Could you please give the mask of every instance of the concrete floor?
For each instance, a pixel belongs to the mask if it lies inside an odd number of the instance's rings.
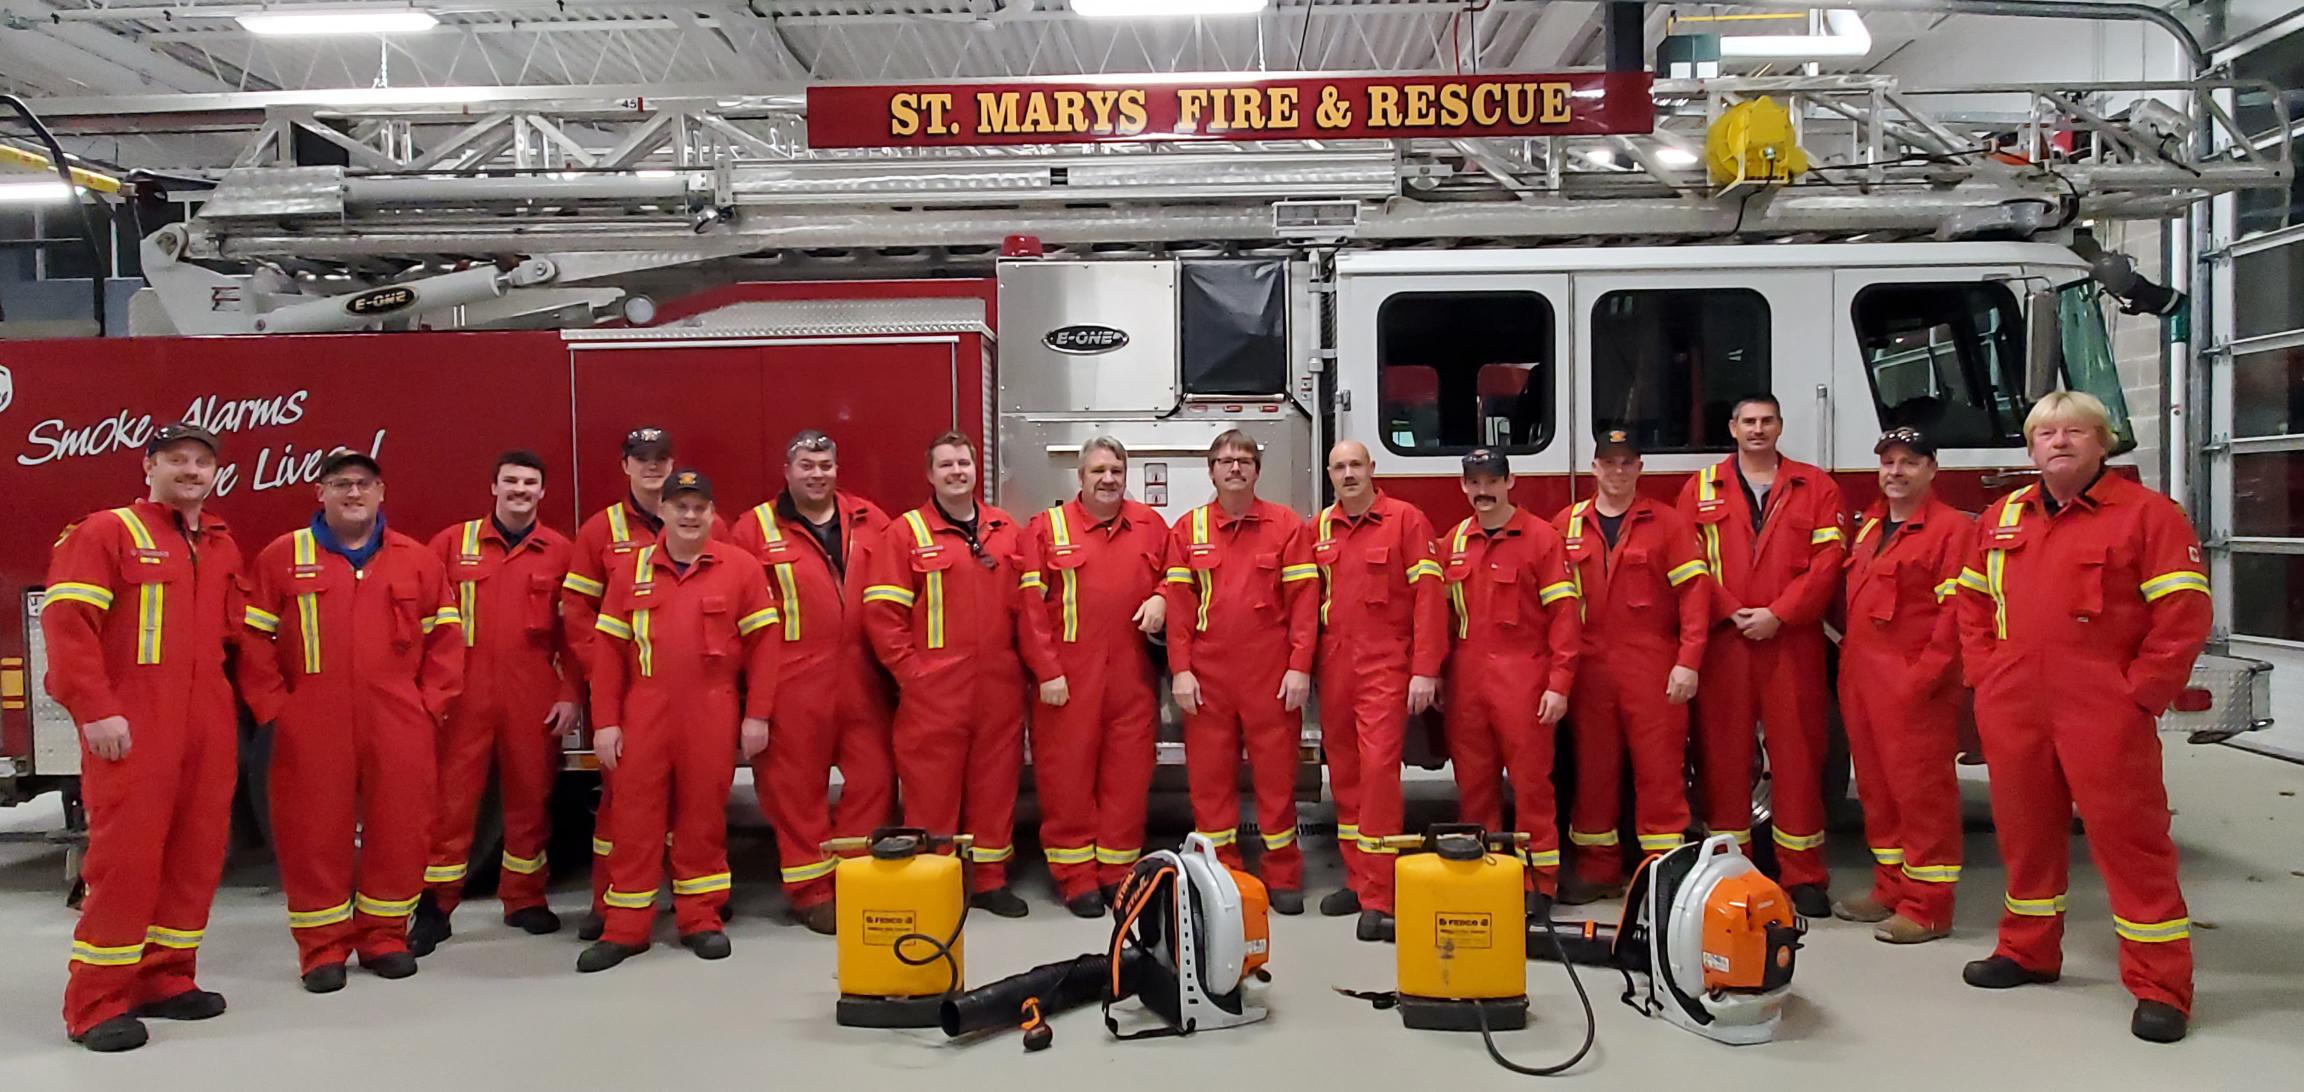
[[[1330,988],[1390,989],[1391,948],[1354,942],[1349,919],[1275,918],[1269,1023],[1180,1041],[1110,1043],[1093,1009],[1057,1017],[1054,1049],[1027,1058],[1013,1035],[956,1047],[934,1032],[870,1032],[836,1027],[833,944],[783,922],[766,849],[740,840],[734,959],[709,965],[666,945],[606,975],[576,976],[573,931],[538,940],[502,928],[487,905],[459,914],[460,933],[403,983],[358,974],[342,994],[314,998],[299,992],[280,899],[261,869],[237,871],[219,896],[205,951],[205,984],[230,996],[231,1013],[205,1025],[153,1024],[153,1045],[124,1057],[95,1057],[66,1042],[57,1015],[72,921],[58,890],[59,852],[0,845],[0,1071],[10,1088],[117,1088],[138,1081],[180,1089],[439,1086],[730,1087],[732,1081],[786,1088],[983,1088],[1037,1077],[1060,1086],[1168,1087],[1501,1088],[1520,1081],[1489,1062],[1477,1037],[1414,1031]],[[1636,1014],[1618,1002],[1615,976],[1588,975],[1601,1041],[1572,1079],[1639,1088],[1689,1077],[1727,1088],[2155,1087],[2180,1089],[2295,1087],[2304,1054],[2304,768],[2220,747],[2191,747],[2171,744],[2168,768],[2200,966],[2195,1034],[2185,1044],[2158,1048],[2131,1039],[2103,892],[2088,868],[2075,874],[2065,979],[2058,985],[1988,995],[1960,984],[1959,965],[1987,953],[2002,886],[1990,835],[1973,833],[1955,937],[1916,949],[1888,948],[1859,926],[1820,921],[1807,941],[1783,1038],[1763,1047],[1728,1049]],[[1034,911],[1024,922],[972,916],[966,954],[975,983],[1103,946],[1107,926],[1063,915],[1036,868],[1021,882]],[[1530,965],[1534,1025],[1499,1040],[1523,1064],[1562,1059],[1581,1037],[1581,1012],[1559,967]],[[1858,838],[1838,837],[1831,852],[1842,885],[1861,884],[1865,862]],[[1337,883],[1333,841],[1312,841],[1314,896]],[[53,804],[0,813],[0,829],[32,829],[55,823]],[[1443,786],[1426,777],[1413,786],[1424,810],[1445,810]],[[571,883],[556,897],[564,913],[581,913],[583,891]],[[1967,781],[1971,812],[1981,813],[1982,783]]]

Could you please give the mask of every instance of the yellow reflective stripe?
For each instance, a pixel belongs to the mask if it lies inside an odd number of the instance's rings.
[[[1188,584],[1192,583],[1192,571],[1186,567],[1169,567],[1165,574],[1165,583]]]
[[[147,932],[145,944],[181,950],[198,949],[204,936],[204,930],[179,930],[156,926],[149,926]]]
[[[796,577],[791,563],[782,563],[772,566],[782,600],[781,617],[783,637],[787,643],[797,641],[801,638],[801,606]],[[773,512],[773,503],[765,503],[755,507],[752,512],[766,542],[773,543],[782,541],[780,525]]]
[[[780,615],[775,607],[767,607],[749,614],[738,621],[739,635],[748,635],[760,629],[780,622]]]
[[[1210,607],[1213,591],[1213,570],[1202,570],[1197,572],[1197,604],[1195,630],[1204,633],[1209,627]],[[1209,543],[1210,512],[1215,507],[1213,503],[1195,509],[1192,514],[1191,542],[1195,545],[1205,545]],[[1289,582],[1288,569],[1283,568],[1282,583]]]
[[[2144,599],[2148,603],[2182,591],[2194,591],[2204,595],[2210,595],[2210,587],[2206,576],[2196,571],[2174,571],[2143,581],[2139,587]]]
[[[114,602],[114,593],[108,589],[97,585],[74,582],[62,582],[46,587],[46,601],[79,601],[95,607],[100,610],[108,610]]]
[[[1588,847],[1616,846],[1620,844],[1619,832],[1612,830],[1596,833],[1588,833],[1570,828],[1569,835],[1571,844],[1575,846]]]
[[[1033,590],[1046,591],[1046,585],[1042,573],[1037,570],[1024,572],[1020,577],[1019,590]]]
[[[779,525],[773,510],[775,505],[771,502],[755,506],[752,513],[763,534],[764,541],[771,543],[781,541],[782,537]]]
[[[1717,581],[1722,579],[1723,567],[1721,557],[1719,530],[1716,525],[1707,524],[1700,526],[1700,535],[1705,549],[1707,569]]]
[[[316,928],[350,921],[353,916],[353,903],[349,900],[336,906],[322,910],[301,912],[290,910],[289,922],[292,929]]]
[[[1283,566],[1281,579],[1282,583],[1296,582],[1306,580],[1317,579],[1320,574],[1320,568],[1317,564],[1306,563],[1302,564]]]
[[[1901,871],[1906,878],[1919,882],[1949,884],[1958,882],[1962,869],[1961,865],[1921,865],[1903,864]]]
[[[1905,857],[1904,851],[1898,848],[1870,847],[1871,853],[1875,860],[1876,864],[1883,866],[1897,866],[1903,864]]]
[[[476,617],[477,597],[477,581],[458,581],[458,606],[462,622],[462,630],[467,647],[475,646],[477,639]],[[462,557],[477,559],[483,554],[481,534],[483,521],[474,520],[465,522],[462,528],[460,551]]]
[[[1825,835],[1822,831],[1813,835],[1803,836],[1789,834],[1779,827],[1772,831],[1773,842],[1781,848],[1797,851],[1811,850],[1819,848],[1825,844]]]
[[[1266,850],[1275,850],[1283,848],[1294,843],[1297,838],[1297,831],[1295,827],[1291,826],[1277,833],[1264,833],[1260,835]]]
[[[161,663],[166,585],[157,583],[140,584],[137,662],[145,666]]]
[[[564,589],[596,599],[603,596],[606,589],[604,583],[581,575],[572,571],[564,573],[562,584]]]
[[[1860,528],[1854,540],[1854,545],[1861,545],[1866,542],[1873,530],[1877,528],[1881,521],[1876,517],[1865,519]]]
[[[1460,640],[1469,638],[1469,609],[1463,581],[1452,581],[1447,584],[1448,600],[1456,619],[1456,637]],[[1468,549],[1469,529],[1474,521],[1470,517],[1459,522],[1452,535],[1452,556],[1461,557]]]
[[[829,858],[812,863],[780,868],[780,880],[786,884],[800,884],[830,876],[835,872],[839,863],[837,859]]]
[[[1523,851],[1521,856],[1526,865],[1533,868],[1557,868],[1561,862],[1561,852],[1557,848],[1543,851]]]
[[[310,592],[297,595],[298,621],[305,674],[309,675],[321,673],[322,665],[321,624],[317,595]],[[310,528],[293,532],[292,541],[294,563],[300,567],[316,566],[318,562],[318,549],[315,538]]]
[[[1721,556],[1719,527],[1715,524],[1699,524],[1699,530],[1706,554],[1707,567],[1716,580],[1723,580],[1723,565]],[[1699,499],[1705,501],[1718,500],[1718,466],[1702,470],[1698,475]],[[1749,842],[1748,833],[1744,841]]]
[[[1986,590],[1993,598],[1995,607],[1995,632],[1998,639],[2007,640],[2006,550],[1994,549],[1987,553]],[[2000,528],[2012,528],[2019,525],[2023,516],[2022,500],[2029,494],[2030,486],[2013,493],[2004,503],[1997,523]]]
[[[1099,846],[1096,852],[1097,859],[1100,864],[1117,865],[1132,865],[1141,858],[1141,849],[1133,849],[1117,850]]]
[[[468,872],[467,866],[461,863],[450,865],[427,865],[424,875],[424,882],[428,884],[440,884],[457,882],[465,879]]]
[[[1196,830],[1194,833],[1206,839],[1213,845],[1219,848],[1236,844],[1238,832],[1236,827],[1217,831],[1203,830]]]
[[[522,875],[532,875],[544,870],[548,865],[548,853],[541,851],[533,858],[522,858],[507,850],[502,853],[500,863],[503,870]]]
[[[1437,560],[1425,559],[1417,562],[1408,569],[1408,580],[1411,584],[1420,579],[1429,578],[1437,580],[1444,578],[1444,570]]]
[[[1668,583],[1675,587],[1706,574],[1706,565],[1702,560],[1691,561],[1671,570],[1667,575]]]
[[[2142,943],[2164,943],[2187,939],[2190,933],[2188,916],[2165,921],[2144,923],[2136,922],[2114,915],[2115,930],[2122,939]]]
[[[1952,578],[1943,581],[1937,585],[1934,590],[1936,602],[1941,603],[1957,592],[1960,585],[1960,579]]]
[[[122,522],[129,532],[136,547],[141,550],[156,551],[157,545],[149,531],[131,508],[123,507],[111,510]]]
[[[912,529],[917,545],[921,547],[926,547],[932,545],[933,541],[932,533],[927,526],[924,518],[918,510],[911,510],[904,515],[908,526]]]
[[[925,585],[927,596],[926,610],[928,625],[927,648],[931,650],[942,649],[945,644],[943,574],[939,571],[927,574]]]
[[[1323,578],[1322,598],[1319,610],[1319,619],[1322,625],[1328,624],[1333,590],[1333,577],[1331,565],[1319,565]],[[1333,540],[1333,521],[1337,508],[1332,505],[1322,511],[1318,520],[1319,544],[1326,545]]]
[[[605,510],[610,527],[612,543],[623,544],[632,541],[627,519],[621,501]]]
[[[732,878],[729,871],[686,879],[674,878],[673,891],[676,896],[703,894],[729,890],[732,885]]]
[[[1677,848],[1685,843],[1685,839],[1680,833],[1665,833],[1663,834],[1641,834],[1637,836],[1638,846],[1641,850],[1649,852],[1662,852]]]
[[[596,616],[594,629],[617,639],[629,641],[633,636],[632,626],[627,622],[610,614],[603,613]]]
[[[642,677],[653,677],[652,610],[645,608],[635,610],[632,621],[632,640],[636,647],[639,670]]]
[[[1971,568],[1964,568],[1956,579],[1958,585],[1970,590],[1989,595],[1991,591],[1991,587],[1984,573],[1979,572]]]
[[[902,587],[887,585],[874,585],[867,588],[863,597],[864,602],[887,602],[909,608],[916,602],[914,593]]]
[[[422,623],[422,631],[428,633],[441,625],[454,625],[461,628],[462,620],[461,610],[454,607],[442,607]]]
[[[362,894],[356,894],[355,905],[358,913],[381,917],[400,917],[410,915],[418,904],[420,897],[413,897],[403,900],[388,900],[378,899]]]
[[[2051,897],[2036,899],[2020,899],[2010,895],[2004,896],[2004,905],[2008,912],[2019,916],[2040,917],[2051,917],[2064,913],[2067,908],[2067,896],[2061,893]]]
[[[1048,863],[1073,865],[1094,863],[1096,859],[1096,848],[1092,845],[1077,847],[1061,847],[1049,846],[1044,848],[1044,856]]]
[[[996,863],[1008,861],[1015,854],[1013,845],[998,847],[987,847],[980,844],[973,847],[970,852],[970,859],[977,863]]]
[[[126,966],[138,964],[143,957],[144,943],[112,947],[94,945],[76,940],[72,946],[71,961],[98,966]]]
[[[595,856],[608,856],[612,854],[614,847],[612,842],[595,836],[592,840],[592,851]]]
[[[610,908],[627,909],[647,909],[653,906],[661,888],[652,888],[644,892],[632,893],[622,892],[610,887],[603,896],[603,903]]]
[[[1078,572],[1073,569],[1062,570],[1062,587],[1060,596],[1062,617],[1061,639],[1068,643],[1078,643],[1079,607]],[[1056,525],[1061,531],[1065,524],[1062,508],[1056,510]],[[1068,543],[1068,534],[1060,539]]]
[[[1710,832],[1714,835],[1730,835],[1739,846],[1749,845],[1752,840],[1750,828],[1741,828],[1739,829],[1715,829]]]
[[[1843,535],[1839,527],[1832,527],[1818,529],[1812,532],[1811,545],[1821,545],[1826,543],[1843,541]]]
[[[1072,545],[1068,523],[1063,506],[1059,504],[1049,509],[1051,536],[1054,545],[1063,546]]]
[[[1562,599],[1578,597],[1578,592],[1573,582],[1563,581],[1543,587],[1540,592],[1540,604],[1550,605]]]
[[[1397,855],[1399,851],[1385,844],[1381,836],[1374,837],[1362,835],[1355,839],[1355,845],[1359,852],[1372,855]]]

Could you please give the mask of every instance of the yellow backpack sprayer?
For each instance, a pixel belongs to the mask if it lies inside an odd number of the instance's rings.
[[[962,936],[967,909],[964,857],[972,841],[968,835],[938,836],[917,828],[884,828],[863,839],[837,839],[823,844],[824,852],[843,854],[869,849],[868,855],[843,860],[835,871],[839,997],[835,1019],[843,1026],[882,1028],[938,1027],[939,1009],[946,998],[961,993],[964,981]],[[950,847],[953,856],[935,852]]]

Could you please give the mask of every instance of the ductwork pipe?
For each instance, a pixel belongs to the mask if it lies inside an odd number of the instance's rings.
[[[1835,8],[1824,11],[1825,35],[1798,35],[1724,36],[1720,38],[1719,50],[1722,60],[1766,60],[1799,62],[1855,60],[1868,56],[1872,49],[1873,39],[1861,16],[1851,9]]]

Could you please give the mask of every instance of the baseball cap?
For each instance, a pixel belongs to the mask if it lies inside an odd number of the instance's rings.
[[[669,457],[672,453],[672,442],[669,433],[660,427],[644,426],[630,430],[623,442],[622,452],[625,457],[644,457],[650,455]]]
[[[669,478],[663,488],[662,495],[667,499],[681,493],[697,493],[708,501],[713,500],[713,489],[710,481],[699,471],[692,469],[679,469]]]
[[[1903,445],[1916,454],[1924,457],[1935,458],[1938,450],[1935,441],[1919,429],[1911,426],[1901,426],[1887,430],[1882,434],[1874,449],[1876,455],[1885,454],[1891,446]]]
[[[1596,433],[1594,453],[1597,457],[1616,451],[1636,456],[1642,454],[1640,445],[1631,432],[1622,428],[1601,429]]]
[[[1467,478],[1477,475],[1504,477],[1512,474],[1506,454],[1487,448],[1479,448],[1465,455],[1462,460],[1462,474]]]
[[[149,456],[175,443],[188,440],[205,444],[213,454],[220,451],[218,438],[210,430],[189,422],[176,422],[161,427],[154,432],[145,446],[145,453]]]
[[[380,466],[376,460],[364,453],[351,450],[344,450],[331,455],[323,461],[318,471],[318,480],[324,481],[347,467],[362,467],[379,479],[383,477]]]

